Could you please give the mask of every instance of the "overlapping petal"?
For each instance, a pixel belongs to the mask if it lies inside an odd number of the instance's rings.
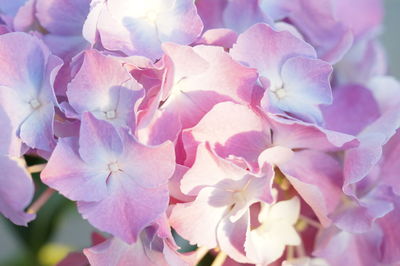
[[[95,50],[87,50],[84,55],[83,63],[79,70],[72,81],[68,85],[67,95],[69,100],[69,103],[80,116],[85,112],[91,112],[99,119],[107,120],[115,126],[124,127],[128,127],[134,129],[136,125],[136,111],[138,107],[137,101],[142,98],[144,92],[141,85],[134,79],[129,74],[120,61],[103,55]],[[95,81],[92,77],[96,77]]]
[[[20,162],[7,156],[0,155],[0,167],[5,170],[0,176],[0,180],[2,184],[0,188],[0,213],[2,214],[13,222],[18,225],[25,225],[36,217],[31,213],[25,213],[24,210],[33,198],[34,190],[34,186],[33,181],[28,173]]]
[[[54,105],[56,104],[53,91],[54,78],[62,63],[58,58],[54,57],[40,40],[34,37],[24,33],[8,33],[0,36],[0,58],[2,67],[0,77],[0,100],[4,109],[8,114],[17,134],[25,144],[31,147],[49,151],[54,147],[55,142],[53,136]]]
[[[305,120],[319,123],[323,120],[317,105],[331,103],[331,93],[329,79],[332,69],[329,64],[316,58],[315,50],[307,43],[286,31],[277,31],[265,24],[256,24],[239,36],[237,42],[230,52],[235,60],[237,60],[248,66],[256,68],[260,76],[259,79],[260,83],[266,91],[262,100],[262,106],[268,111],[282,111],[299,117]]]
[[[100,36],[102,45],[107,49],[120,51],[128,55],[141,55],[146,56],[154,60],[160,58],[162,54],[161,45],[162,42],[173,42],[184,45],[192,43],[201,33],[203,25],[201,20],[194,5],[194,1],[179,0],[175,1],[167,1],[153,0],[144,2],[139,0],[131,1],[114,0],[100,3],[90,12],[95,12],[94,18],[89,14],[90,22],[85,26],[91,29],[94,27]],[[191,24],[191,27],[186,27],[187,22]]]
[[[175,165],[173,147],[167,144],[157,147],[151,147],[140,144],[131,136],[125,132],[119,133],[109,122],[98,120],[89,113],[84,113],[82,122],[79,139],[71,138],[61,139],[58,144],[46,168],[42,173],[42,181],[56,189],[69,198],[78,201],[79,210],[86,219],[102,230],[112,233],[130,243],[134,241],[143,229],[151,223],[166,210],[169,199],[168,195],[167,182],[174,172]],[[117,217],[117,225],[109,222],[108,217]],[[163,165],[158,168],[154,166],[160,163]],[[59,169],[65,169],[60,174]]]

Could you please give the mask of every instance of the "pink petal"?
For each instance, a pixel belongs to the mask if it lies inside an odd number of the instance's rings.
[[[195,39],[199,36],[203,29],[203,23],[199,16],[198,16],[196,8],[194,4],[194,0],[175,0],[173,7],[161,15],[157,20],[157,26],[159,37],[161,42],[172,42],[183,45],[192,43]]]
[[[397,132],[389,141],[384,147],[383,152],[383,161],[381,165],[381,171],[382,183],[389,185],[393,188],[393,192],[400,196],[400,186],[399,177],[398,173],[400,172],[400,165],[398,162],[398,155],[400,151],[400,134],[398,130]]]
[[[3,132],[2,131],[2,136],[0,139],[0,154],[3,155],[7,155],[19,157],[21,154],[20,155],[21,149],[21,142],[14,133],[15,129],[11,123],[11,121],[7,114],[5,112],[1,106],[0,108],[0,128],[2,128]]]
[[[290,182],[301,196],[312,208],[323,225],[330,225],[330,220],[327,216],[333,212],[340,200],[342,193],[340,189],[341,181],[341,169],[339,164],[335,159],[330,156],[320,152],[303,150],[303,151],[295,152],[291,160],[282,165],[279,165],[280,170],[283,172]]]
[[[166,266],[170,266],[174,265],[179,266],[189,266],[184,255],[178,253],[175,247],[170,243],[170,239],[159,235],[160,229],[154,226],[144,229],[136,243],[128,244],[116,238],[109,239],[104,242],[90,248],[84,249],[84,253],[91,264],[108,266],[109,265],[145,265],[154,266],[159,265]]]
[[[330,104],[332,101],[332,96],[330,84],[330,76],[332,72],[332,66],[321,60],[308,58],[298,56],[300,57],[292,57],[285,61],[282,67],[281,76],[284,84],[285,96],[279,100],[271,90],[269,93],[271,102],[269,103],[277,106],[284,111],[298,116],[299,117],[312,122],[322,122],[322,114],[318,107],[321,104]]]
[[[31,29],[35,27],[35,0],[27,0],[24,5],[20,7],[14,18],[13,22],[13,26],[15,31],[28,31],[33,30]]]
[[[175,160],[174,147],[173,143],[169,141],[157,146],[147,146],[140,143],[133,137],[124,132],[123,135],[124,150],[118,163],[125,173],[135,180],[139,185],[145,188],[155,188],[166,185],[170,177],[173,175],[175,167]]]
[[[25,33],[17,32],[1,35],[0,36],[0,62],[3,67],[1,67],[0,76],[1,85],[11,87],[18,91],[22,91],[26,94],[33,94],[39,92],[44,75],[44,71],[47,59],[50,54],[50,52],[39,39]]]
[[[180,188],[180,183],[183,177],[189,169],[188,167],[181,165],[177,164],[173,175],[170,180],[169,185],[170,196],[180,201],[185,202],[189,202],[194,200],[196,198],[183,194]]]
[[[51,55],[49,51],[39,39],[24,33],[11,33],[0,36],[0,62],[8,68],[1,69],[0,82],[3,86],[0,91],[1,95],[0,99],[3,107],[8,114],[12,122],[13,127],[17,130],[17,134],[29,147],[50,151],[54,147],[53,130],[53,119],[54,113],[53,106],[56,102],[53,90],[54,79],[62,63],[60,59]]]
[[[395,209],[382,218],[377,221],[382,230],[383,234],[383,238],[382,245],[380,250],[382,255],[382,263],[389,264],[397,264],[400,260],[400,246],[398,245],[398,241],[400,238],[399,231],[394,229],[399,222],[400,215],[399,210],[400,212],[400,204],[398,196],[394,201]]]
[[[361,86],[353,85],[346,86],[338,87],[333,91],[334,100],[332,105],[322,107],[326,128],[349,134],[355,135],[357,134],[368,125],[378,118],[380,114],[377,104],[371,92],[367,89]]]
[[[249,163],[256,162],[258,156],[270,143],[270,138],[268,130],[265,133],[266,125],[262,117],[247,106],[237,104],[230,102],[224,102],[216,105],[204,116],[196,126],[190,129],[184,130],[183,139],[187,156],[186,162],[190,165],[193,161],[198,143],[208,142],[216,149],[217,153],[223,157],[227,157],[229,155],[233,155],[245,158]]]
[[[119,50],[128,55],[142,55],[150,58],[154,60],[158,59],[162,56],[161,43],[167,41],[175,42],[181,44],[190,44],[199,36],[202,30],[202,23],[198,15],[193,1],[172,1],[142,2],[138,0],[127,2],[119,0],[114,0],[103,4],[100,11],[92,9],[99,14],[97,28],[100,34],[102,43],[107,50]],[[190,20],[191,27],[185,27],[187,20]]]
[[[280,20],[281,20],[286,17],[292,12],[293,8],[296,4],[296,0],[264,0],[259,3],[260,7],[263,11],[265,13],[275,21]]]
[[[385,216],[392,211],[394,207],[393,202],[395,197],[391,187],[384,185],[379,182],[384,176],[381,169],[378,164],[364,179],[357,183],[351,185],[350,197],[345,198],[342,204],[332,216],[334,222],[337,227],[348,232],[357,233],[364,233],[372,229],[377,220]]]
[[[250,230],[250,215],[248,210],[238,221],[232,222],[227,218],[222,219],[218,226],[217,231],[218,244],[223,252],[227,253],[230,257],[234,259],[235,261],[245,263],[250,261],[245,255],[245,250],[244,246],[246,239],[247,234]]]
[[[84,249],[84,253],[89,261],[91,265],[107,266],[110,265],[150,265],[148,266],[167,265],[165,261],[161,261],[160,258],[150,256],[146,254],[147,248],[146,243],[146,239],[142,240],[140,239],[135,243],[130,245],[121,240],[117,238],[112,238],[100,244],[90,248]]]
[[[211,151],[210,147],[201,143],[197,150],[196,159],[193,165],[186,173],[181,182],[181,189],[183,193],[190,195],[196,195],[204,186],[214,186],[225,179],[236,180],[242,179],[248,172],[233,163],[223,159]]]
[[[80,35],[82,30],[83,23],[86,18],[89,11],[89,6],[90,0],[36,0],[36,14],[38,19],[43,27],[52,34],[61,35]]]
[[[327,130],[312,124],[281,118],[277,116],[269,115],[269,119],[273,133],[272,139],[274,144],[277,145],[287,147],[293,149],[299,149],[304,148],[325,151],[333,151],[344,150],[358,146],[358,142],[354,136],[349,135],[334,131]]]
[[[227,5],[224,10],[223,15],[223,20],[226,27],[232,29],[237,32],[240,33],[246,30],[251,26],[257,23],[265,23],[272,24],[273,22],[271,18],[261,10],[258,0],[232,0],[228,1]]]
[[[335,19],[332,5],[333,1],[329,0],[298,0],[298,7],[293,9],[293,11],[289,17],[291,21],[306,37],[314,47],[317,47],[318,57],[331,63],[337,63],[349,49],[353,42],[353,35],[350,29]]]
[[[136,103],[143,95],[143,91],[141,85],[134,80],[124,68],[120,62],[110,57],[107,57],[94,50],[87,50],[84,55],[84,59],[83,64],[73,80],[69,83],[67,93],[68,98],[71,105],[80,115],[86,112],[91,112],[95,114],[97,118],[107,120],[115,125],[122,126],[129,126],[134,128],[135,124],[135,113]],[[93,81],[93,76],[98,77]]]
[[[301,55],[311,57],[316,57],[314,49],[305,42],[286,31],[276,31],[266,24],[256,24],[240,35],[239,35],[238,40],[231,50],[230,53],[234,59],[250,67],[253,67],[257,69],[260,75],[272,80],[280,79],[280,75],[281,67],[288,58]]]
[[[38,110],[32,113],[28,116],[20,127],[19,136],[29,147],[50,151],[55,147],[54,132],[53,125],[54,113],[55,113],[53,104],[48,104],[42,107]]]
[[[112,234],[122,239],[128,243],[132,243],[136,241],[140,232],[149,225],[163,213],[167,209],[169,197],[167,186],[162,186],[158,188],[148,189],[141,187],[132,177],[121,171],[110,175],[108,182],[108,196],[102,200],[97,202],[86,202],[82,201],[78,202],[78,209],[82,216],[95,226],[101,230]],[[110,222],[110,216],[114,218]]]
[[[256,78],[255,70],[244,67],[236,62],[220,47],[198,46],[194,48],[168,43],[163,46],[167,55],[165,59],[167,66],[167,76],[159,96],[159,101],[153,102],[161,112],[168,114],[153,118],[153,123],[165,124],[170,123],[174,125],[181,124],[182,128],[187,128],[195,125],[215,104],[225,101],[251,102],[253,86]],[[177,136],[177,132],[170,132],[170,136]],[[185,60],[190,54],[194,60]],[[171,118],[178,121],[171,122]],[[202,84],[201,88],[197,84]],[[153,125],[156,129],[158,126]]]
[[[90,263],[89,262],[83,253],[79,252],[71,252],[61,261],[56,265],[59,266],[69,266],[73,265],[76,266],[86,266]]]
[[[384,9],[382,1],[378,0],[366,0],[368,1],[360,0],[352,1],[351,4],[345,0],[339,0],[337,1],[332,1],[335,10],[335,14],[338,20],[351,29],[357,40],[364,38],[379,27],[383,21]]]
[[[204,30],[207,30],[215,28],[222,28],[225,26],[222,17],[223,11],[225,8],[227,4],[227,0],[222,0],[218,1],[212,0],[199,0],[195,2],[199,14],[204,24]]]
[[[380,260],[380,246],[382,242],[382,234],[379,229],[376,227],[370,231],[364,234],[353,234],[339,230],[334,227],[332,227],[320,233],[316,246],[316,250],[314,250],[313,255],[327,260],[330,265],[347,265],[347,264],[356,266],[373,265],[378,265]],[[351,256],[343,256],[344,252],[350,252]]]
[[[106,166],[109,163],[116,160],[123,151],[123,143],[116,129],[109,123],[101,120],[97,120],[91,113],[84,113],[82,117],[82,121],[80,129],[79,146],[79,153],[83,161],[94,166],[100,165],[102,164]]]
[[[400,126],[400,113],[395,108],[387,111],[371,124],[368,125],[359,135],[360,142],[361,142],[359,147],[348,150],[345,155],[343,168],[344,174],[344,178],[343,191],[349,195],[354,194],[351,185],[356,183],[366,177],[378,162],[382,155],[382,147],[396,132],[396,131]]]
[[[199,246],[205,246],[209,248],[213,248],[217,246],[217,242],[216,229],[224,214],[226,212],[227,204],[230,200],[229,194],[220,190],[212,188],[203,188],[200,192],[194,202],[182,204],[177,204],[172,210],[170,217],[171,226],[184,238],[189,240],[191,244],[196,244]]]
[[[213,29],[206,31],[202,36],[196,43],[197,44],[202,44],[220,46],[226,48],[232,48],[234,44],[237,40],[238,35],[233,31],[229,29]]]
[[[34,214],[25,213],[24,210],[33,198],[34,190],[34,184],[28,172],[16,161],[6,156],[0,155],[0,166],[3,172],[0,176],[0,180],[2,184],[0,188],[0,213],[17,225],[22,225],[26,226],[28,222],[35,218]]]
[[[76,200],[95,201],[100,200],[106,197],[108,191],[106,182],[109,172],[107,168],[101,169],[97,169],[94,167],[86,164],[80,157],[78,150],[78,140],[75,138],[63,138],[58,141],[58,143],[50,158],[46,167],[41,174],[41,180],[49,186],[57,190],[71,200]]]

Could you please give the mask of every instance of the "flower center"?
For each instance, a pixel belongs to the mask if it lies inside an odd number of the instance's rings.
[[[38,99],[33,99],[29,101],[29,103],[32,109],[36,110],[37,109],[41,106],[41,104]]]
[[[111,162],[113,163],[109,163],[108,166],[109,171],[113,173],[118,171],[120,170],[119,166],[117,162]]]
[[[237,203],[240,203],[238,204],[247,202],[246,192],[243,190],[242,190],[235,192],[233,195],[233,199],[237,205]]]
[[[281,99],[285,97],[286,95],[286,90],[282,88],[280,88],[275,91],[274,92],[277,97],[277,98]]]
[[[275,95],[278,99],[282,99],[282,98],[286,97],[287,93],[287,91],[285,90],[283,82],[281,82],[277,84],[271,84],[270,90],[271,88],[271,90]]]
[[[155,10],[151,10],[147,12],[145,16],[145,19],[150,22],[153,23],[157,20],[158,14]]]
[[[159,107],[163,107],[165,108],[167,106],[177,98],[178,98],[179,95],[184,94],[185,94],[184,90],[185,86],[183,84],[182,86],[182,81],[187,78],[185,77],[179,80],[171,87],[169,96],[167,98],[164,102],[161,103]]]
[[[112,119],[116,118],[116,112],[115,110],[111,110],[106,112],[105,111],[105,115],[108,120],[112,120]]]

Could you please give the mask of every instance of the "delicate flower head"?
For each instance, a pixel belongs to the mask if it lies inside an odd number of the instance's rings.
[[[271,205],[263,203],[258,218],[260,225],[256,228],[250,231],[245,243],[246,253],[253,263],[264,265],[268,264],[279,258],[282,254],[286,245],[291,245],[293,246],[300,245],[301,241],[300,237],[293,226],[299,218],[300,208],[300,203],[299,198],[295,197],[286,201],[280,201]]]
[[[181,44],[190,44],[200,35],[203,25],[201,20],[197,13],[193,0],[178,0],[174,1],[154,0],[145,1],[137,0],[128,1],[120,0],[112,0],[100,3],[91,11],[86,22],[84,31],[88,32],[93,31],[98,32],[103,47],[109,50],[116,51],[120,51],[129,56],[134,55],[141,55],[146,56],[154,60],[160,58],[162,54],[161,45],[162,42],[173,42]],[[96,41],[86,34],[87,38],[92,42]],[[186,27],[188,23],[192,27]]]
[[[286,31],[277,31],[265,24],[256,24],[239,36],[237,42],[233,47],[230,53],[234,59],[250,67],[257,68],[259,75],[259,81],[262,87],[266,90],[263,98],[261,104],[267,111],[277,112],[282,111],[304,120],[321,123],[322,121],[322,116],[318,106],[322,104],[330,104],[332,100],[329,78],[332,71],[332,67],[328,63],[316,58],[315,50],[310,45]]]
[[[79,210],[83,216],[100,229],[112,233],[130,243],[136,240],[141,230],[150,224],[166,210],[168,203],[168,191],[167,187],[168,179],[172,176],[175,166],[173,149],[170,142],[156,147],[151,147],[141,144],[125,130],[117,131],[109,122],[98,120],[89,113],[84,113],[79,138],[73,137],[60,139],[57,146],[41,176],[43,181],[50,186],[58,190],[67,197],[78,202]],[[108,217],[116,217],[112,225],[108,221]]]
[[[15,130],[15,134],[26,144],[30,147],[50,151],[54,148],[55,143],[53,135],[54,106],[57,105],[53,90],[53,85],[55,76],[60,68],[62,63],[60,59],[52,55],[46,46],[37,38],[24,33],[9,33],[0,36],[0,102],[8,115]]]
[[[133,129],[136,127],[136,112],[138,108],[138,100],[142,98],[144,93],[142,87],[129,73],[117,59],[103,55],[95,50],[87,50],[83,55],[83,61],[82,65],[72,81],[68,85],[67,95],[69,103],[77,114],[71,114],[72,117],[78,117],[85,112],[90,112],[100,119],[105,120],[118,127],[125,127]],[[97,77],[94,83],[92,80],[95,75]]]

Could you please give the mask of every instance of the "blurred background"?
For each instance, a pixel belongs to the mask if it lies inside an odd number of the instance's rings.
[[[390,74],[400,79],[400,0],[385,0],[385,13],[384,31],[381,38],[384,45],[387,51],[387,55],[389,63]]]
[[[30,223],[30,228],[19,227],[12,224],[5,219],[0,215],[0,266],[21,266],[54,265],[70,251],[78,250],[91,245],[91,234],[94,230],[87,222],[80,217],[76,210],[75,205],[57,194],[54,194],[49,202],[39,211],[37,219]],[[390,74],[400,79],[400,0],[385,0],[386,15],[385,18],[384,31],[381,38],[384,45],[387,51],[389,64]],[[45,187],[38,187],[36,197],[42,193]],[[33,178],[38,180],[37,173]],[[32,161],[29,163],[38,163]]]

